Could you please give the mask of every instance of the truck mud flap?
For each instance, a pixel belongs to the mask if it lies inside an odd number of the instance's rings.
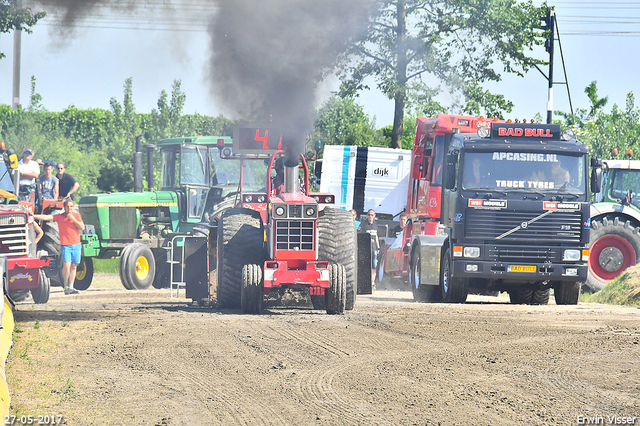
[[[357,260],[357,294],[372,294],[371,269],[371,239],[369,233],[359,233],[357,236],[357,249],[358,253]]]
[[[194,300],[204,300],[209,297],[208,278],[208,241],[207,237],[186,237],[183,248],[184,252],[184,281],[186,285],[186,297]]]

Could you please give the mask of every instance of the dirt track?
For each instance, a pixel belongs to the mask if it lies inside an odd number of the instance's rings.
[[[15,414],[63,414],[67,425],[334,425],[338,424],[421,425],[579,425],[579,416],[602,417],[605,425],[611,415],[636,417],[635,424],[640,425],[640,309],[588,304],[573,306],[512,306],[506,298],[470,297],[471,303],[460,305],[412,303],[411,292],[391,291],[358,297],[355,309],[343,316],[330,316],[306,307],[273,307],[260,317],[191,306],[185,299],[169,299],[169,290],[128,291],[116,287],[112,276],[102,276],[89,290],[77,296],[65,296],[56,288],[48,305],[18,304],[15,315],[20,331],[6,367]],[[28,344],[29,336],[40,337],[41,346]]]

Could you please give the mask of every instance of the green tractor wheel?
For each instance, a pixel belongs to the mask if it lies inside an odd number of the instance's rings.
[[[93,263],[92,258],[82,257],[80,263],[77,267],[76,275],[74,283],[74,288],[83,291],[88,289],[92,282],[94,271]]]
[[[125,252],[124,269],[123,273],[132,289],[143,290],[148,288],[152,285],[155,275],[155,259],[151,250],[148,246],[137,243],[129,245],[130,249]]]

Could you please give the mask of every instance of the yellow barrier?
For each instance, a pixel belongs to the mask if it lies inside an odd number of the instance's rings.
[[[10,414],[10,396],[6,376],[5,368],[8,355],[13,342],[12,339],[12,335],[14,327],[13,305],[5,295],[1,314],[2,318],[0,333],[0,413],[1,419]]]

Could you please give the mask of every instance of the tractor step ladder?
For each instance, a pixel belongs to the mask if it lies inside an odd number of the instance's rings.
[[[176,236],[170,241],[167,253],[168,258],[167,261],[170,266],[170,297],[173,298],[175,289],[175,298],[179,297],[179,292],[181,288],[186,289],[186,283],[184,280],[184,269],[185,261],[183,248],[186,236]]]

